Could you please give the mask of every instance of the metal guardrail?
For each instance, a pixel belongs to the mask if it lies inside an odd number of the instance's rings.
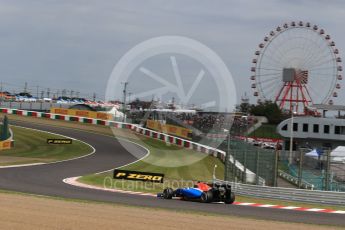
[[[297,189],[276,187],[260,186],[234,183],[230,182],[235,193],[241,195],[262,198],[278,199],[282,200],[304,202],[315,203],[319,204],[340,205],[345,205],[345,192],[336,192],[322,191],[301,189]]]

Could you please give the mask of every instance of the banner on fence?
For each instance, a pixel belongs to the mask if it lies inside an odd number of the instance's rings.
[[[51,107],[50,112],[54,114],[67,115],[71,116],[84,117],[98,119],[106,120],[110,120],[112,119],[112,115],[107,113],[102,112],[98,112],[85,110],[67,109],[59,108],[52,108]]]
[[[153,130],[171,135],[172,135],[188,139],[192,139],[191,138],[192,131],[189,129],[177,126],[167,124],[163,124],[159,121],[149,120],[147,120],[146,125],[146,127]]]

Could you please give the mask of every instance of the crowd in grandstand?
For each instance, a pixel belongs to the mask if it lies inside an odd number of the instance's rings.
[[[129,118],[136,121],[138,123],[147,119],[158,120],[164,121],[167,124],[169,124],[194,128],[204,133],[214,132],[219,133],[223,133],[227,131],[231,127],[236,130],[240,129],[242,133],[251,126],[255,122],[252,117],[242,116],[235,116],[227,114],[221,113],[209,113],[205,112],[189,113],[161,113],[153,112],[149,113],[142,111],[138,111],[134,113],[130,113]]]

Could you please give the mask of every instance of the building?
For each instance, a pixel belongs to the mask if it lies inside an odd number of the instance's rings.
[[[345,111],[345,106],[327,105],[316,105],[312,107],[315,109],[322,110],[322,116],[320,117],[303,116],[303,117],[298,116],[293,118],[293,123],[291,126],[291,118],[285,120],[280,123],[277,127],[277,132],[285,138],[284,145],[285,149],[289,149],[289,145],[291,133],[291,127],[293,132],[292,133],[294,145],[294,149],[302,147],[319,148],[328,148],[333,149],[340,145],[345,145],[345,117],[340,113]],[[332,112],[337,115],[333,117],[327,117],[327,112]]]

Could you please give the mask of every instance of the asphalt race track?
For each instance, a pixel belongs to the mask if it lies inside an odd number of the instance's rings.
[[[0,189],[10,190],[28,193],[68,198],[90,200],[152,207],[156,207],[180,210],[200,211],[204,212],[215,213],[270,220],[294,222],[345,226],[345,220],[344,215],[338,214],[319,213],[295,211],[278,209],[250,207],[232,205],[216,204],[206,204],[195,202],[191,202],[176,200],[166,200],[150,197],[109,192],[76,187],[63,183],[62,179],[108,170],[137,160],[120,145],[115,138],[72,129],[36,124],[32,124],[12,121],[13,124],[69,136],[86,142],[93,146],[96,150],[94,154],[86,157],[70,161],[50,164],[15,168],[6,168],[0,169]],[[145,149],[133,144],[129,144],[134,151],[140,152],[143,157],[146,153]]]

